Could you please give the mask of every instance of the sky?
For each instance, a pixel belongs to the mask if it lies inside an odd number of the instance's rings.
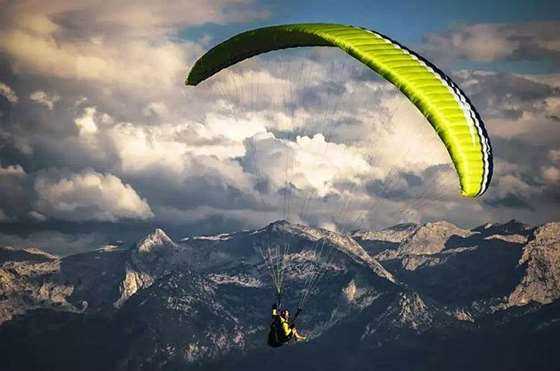
[[[163,2],[141,1],[100,2],[92,0],[0,1],[0,246],[39,247],[63,256],[120,241],[129,242],[159,226],[176,238],[257,228],[279,219],[346,232],[356,229],[377,229],[405,222],[423,223],[443,219],[464,227],[516,219],[533,225],[560,220],[560,3],[556,1],[318,1],[196,0]],[[397,89],[351,58],[334,48],[311,48],[277,52],[248,60],[195,87],[185,87],[184,79],[191,66],[206,50],[241,31],[268,25],[300,22],[332,22],[366,27],[386,35],[426,57],[457,82],[478,109],[490,136],[494,151],[495,173],[487,194],[475,200],[460,197],[457,177],[447,153],[424,117]]]

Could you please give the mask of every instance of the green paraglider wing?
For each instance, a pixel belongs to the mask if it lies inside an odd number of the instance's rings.
[[[338,47],[372,69],[401,90],[419,109],[431,124],[447,148],[458,174],[463,195],[471,197],[479,196],[487,190],[492,174],[492,152],[490,142],[481,118],[465,95],[450,78],[421,56],[378,33],[365,29],[351,26],[334,24],[295,24],[267,27],[245,32],[237,35],[211,49],[195,63],[186,80],[186,85],[196,85],[225,68],[245,59],[274,50],[297,47],[312,46],[329,46]]]

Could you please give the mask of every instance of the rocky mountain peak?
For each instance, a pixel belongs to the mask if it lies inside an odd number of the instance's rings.
[[[137,242],[136,246],[136,250],[141,254],[147,254],[155,251],[161,249],[174,248],[178,247],[173,240],[160,228],[156,228],[156,229],[141,240]]]
[[[487,223],[473,229],[472,231],[480,233],[485,236],[496,235],[525,235],[531,230],[531,226],[514,219],[513,219],[505,223]]]
[[[416,293],[405,293],[400,294],[398,301],[398,304],[395,309],[398,313],[395,319],[402,325],[417,330],[428,328],[431,324],[433,320],[433,309],[428,306],[421,296]]]
[[[399,251],[402,254],[432,254],[440,252],[445,248],[446,241],[452,236],[466,237],[470,235],[470,231],[458,227],[446,221],[438,221],[440,222],[428,223],[423,225],[417,229],[407,238],[402,242]]]
[[[364,241],[379,241],[395,243],[399,243],[408,237],[420,227],[416,224],[412,223],[403,223],[390,227],[386,228],[380,231],[367,231],[361,230],[355,231],[351,234],[353,238]]]
[[[277,227],[284,227],[292,225],[289,221],[284,219],[279,219],[281,220],[277,220],[269,224],[268,227],[272,228]]]
[[[548,223],[536,229],[534,235],[534,240],[543,245],[550,243],[557,243],[560,239],[560,222],[551,222],[553,223]]]
[[[265,228],[261,229],[268,232],[273,232],[286,233],[294,235],[300,235],[305,232],[308,227],[290,222],[286,220],[278,220],[268,224]]]
[[[24,249],[19,249],[8,246],[0,247],[0,264],[7,261],[48,261],[57,259],[57,257],[35,247],[26,248]]]

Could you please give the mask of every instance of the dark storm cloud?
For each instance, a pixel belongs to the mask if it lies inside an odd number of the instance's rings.
[[[451,200],[455,198],[456,177],[454,169],[449,165],[435,165],[420,170],[415,173],[410,171],[392,171],[383,179],[378,179],[366,182],[366,189],[369,194],[385,199],[401,201],[406,200],[417,200],[427,197],[436,200]]]
[[[8,165],[4,167],[0,166],[0,193],[2,196],[0,199],[0,211],[1,209],[5,220],[0,220],[3,222],[14,220],[23,217],[25,217],[30,210],[30,195],[32,194],[31,187],[32,187],[23,168],[18,165]]]
[[[523,196],[513,194],[509,193],[498,199],[493,199],[485,200],[485,203],[491,206],[496,207],[505,206],[503,207],[512,208],[526,209],[534,211],[534,209],[527,201],[521,198]]]

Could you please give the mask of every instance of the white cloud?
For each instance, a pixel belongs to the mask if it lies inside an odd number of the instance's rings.
[[[31,93],[30,98],[33,101],[46,107],[50,110],[54,109],[54,104],[60,100],[60,96],[56,95],[57,94],[50,95],[44,91],[40,90],[38,90]]]
[[[272,133],[258,135],[245,143],[250,147],[245,159],[250,165],[251,172],[266,177],[276,189],[283,187],[287,184],[292,184],[299,189],[312,188],[318,195],[323,196],[332,191],[334,183],[338,181],[355,181],[358,177],[371,171],[370,166],[360,153],[345,145],[327,142],[322,135],[318,134],[311,138],[307,137],[297,137],[295,141],[290,141],[276,138]]]
[[[255,108],[265,104],[268,106],[277,107],[284,105],[295,97],[291,94],[296,87],[294,82],[285,77],[281,77],[273,76],[269,71],[262,69],[255,70],[251,69],[244,69],[240,71],[233,69],[222,71],[220,75],[214,82],[209,84],[218,97],[232,101],[236,104],[248,108]]]
[[[549,160],[555,162],[560,162],[560,149],[553,149],[549,151],[548,156]]]
[[[29,212],[28,215],[31,219],[37,222],[43,222],[47,220],[47,217],[40,213],[34,210],[33,210]]]
[[[555,184],[560,183],[560,168],[552,166],[547,166],[542,169],[543,177],[547,183],[550,183]]]
[[[140,40],[127,42],[123,40],[122,45],[111,40],[94,43],[88,40],[76,42],[72,41],[63,41],[59,42],[51,36],[45,37],[39,37],[19,31],[13,31],[4,35],[0,34],[0,49],[7,53],[24,68],[30,72],[60,78],[102,83],[107,86],[118,87],[122,85],[132,88],[142,88],[146,89],[145,93],[150,93],[150,89],[167,88],[172,85],[180,86],[178,77],[184,73],[184,61],[188,59],[186,53],[188,43],[182,44],[166,41],[155,43]]]
[[[150,102],[143,110],[143,114],[146,116],[159,115],[157,116],[165,117],[169,114],[169,110],[164,102]]]
[[[10,165],[6,167],[4,167],[0,166],[0,176],[14,176],[19,177],[27,175],[21,165]]]
[[[14,162],[38,164],[39,173],[25,174],[20,166],[8,171],[24,179],[45,191],[36,196],[10,177],[8,191],[19,196],[21,202],[0,205],[8,215],[35,221],[53,217],[70,221],[144,219],[153,214],[158,223],[203,223],[212,218],[225,218],[233,225],[255,226],[282,217],[282,189],[288,179],[295,204],[293,220],[340,228],[340,223],[350,225],[362,213],[370,213],[366,223],[380,227],[401,221],[445,218],[473,222],[489,215],[489,207],[477,201],[460,199],[458,182],[447,151],[424,116],[394,86],[375,78],[373,72],[335,48],[309,48],[310,54],[287,51],[253,59],[220,73],[198,87],[183,87],[184,74],[193,60],[219,40],[200,38],[202,45],[184,42],[177,32],[183,27],[209,22],[222,23],[263,16],[259,11],[243,14],[248,7],[259,7],[249,1],[188,1],[162,5],[151,2],[120,2],[100,7],[92,1],[58,2],[40,3],[23,1],[0,14],[0,52],[16,74],[37,86],[15,87],[17,91],[32,91],[31,100],[48,108],[58,108],[46,116],[44,110],[18,110],[17,122],[26,123],[0,133],[2,146],[26,159]],[[554,116],[558,116],[558,98],[539,85],[560,86],[558,78],[504,75],[479,71],[460,77],[466,89],[482,109],[489,130],[504,148],[512,148],[506,140],[554,140]],[[536,198],[542,189],[527,190],[527,176],[536,176],[539,181],[555,179],[556,163],[545,162],[547,150],[543,150],[541,161],[529,170],[521,166],[502,171],[498,169],[486,200],[500,200],[513,194]],[[489,49],[481,36],[485,27],[475,27],[454,41],[464,57],[484,60],[513,58],[506,49],[519,41],[501,35],[494,29],[487,29]],[[52,163],[72,169],[95,168],[78,174],[52,173],[45,169]],[[296,215],[306,196],[311,196],[312,212]],[[351,212],[336,214],[348,200],[353,206]],[[117,207],[120,193],[132,200]],[[530,81],[539,86],[524,90]],[[522,157],[510,161],[523,163]]]
[[[62,176],[58,175],[53,176],[48,173],[40,175],[35,179],[34,188],[37,194],[36,210],[46,216],[69,221],[86,221],[90,220],[115,222],[120,219],[137,219],[144,220],[153,217],[153,213],[146,200],[141,198],[131,186],[123,183],[120,179],[111,174],[103,174],[90,170],[86,170],[80,173]]]
[[[558,62],[560,55],[560,39],[557,31],[560,24],[557,20],[545,22],[503,23],[486,23],[461,26],[443,33],[428,35],[426,39],[427,50],[443,59],[458,58],[487,62],[505,60],[533,60],[549,57]]]
[[[519,47],[519,41],[513,40],[504,31],[502,27],[492,24],[477,24],[466,26],[454,32],[443,34],[433,34],[428,37],[428,43],[434,46],[458,55],[463,58],[480,61],[490,61],[502,59],[512,55],[515,49]]]
[[[182,179],[191,165],[191,160],[198,156],[211,156],[226,161],[245,155],[244,140],[257,133],[266,131],[263,121],[250,119],[241,119],[216,113],[209,113],[204,123],[189,122],[174,124],[163,124],[149,127],[137,125],[130,123],[119,123],[113,126],[104,133],[106,140],[111,143],[120,161],[119,170],[126,174],[140,174],[144,172],[152,172],[157,168],[169,175]]]
[[[191,42],[180,42],[176,35],[182,28],[212,22],[222,23],[266,17],[267,13],[250,1],[240,0],[190,0],[164,4],[150,1],[119,2],[101,5],[95,0],[80,0],[70,2],[56,1],[39,5],[32,1],[22,1],[14,5],[5,7],[0,22],[5,24],[0,29],[0,50],[7,55],[17,70],[53,77],[97,83],[116,88],[143,89],[143,94],[157,96],[157,92],[172,86],[180,88],[186,61],[191,62],[202,50]]]
[[[91,134],[95,134],[98,130],[97,124],[95,122],[96,107],[87,107],[84,111],[83,115],[75,119],[74,121],[80,132],[80,135],[84,136]]]
[[[128,123],[119,123],[108,131],[109,140],[113,143],[119,158],[121,171],[127,174],[134,174],[153,170],[153,168],[161,168],[176,176],[181,175],[186,167],[186,162],[185,155],[187,151],[187,145],[184,143],[175,139],[174,134],[180,133],[182,126],[158,126],[151,128],[138,127]]]
[[[13,89],[9,86],[1,82],[0,83],[0,95],[6,98],[10,103],[14,104],[18,102],[18,98]]]
[[[560,182],[560,149],[550,149],[547,155],[547,159],[550,163],[541,167],[541,171],[543,179],[544,179],[545,183],[550,185],[555,188]]]

